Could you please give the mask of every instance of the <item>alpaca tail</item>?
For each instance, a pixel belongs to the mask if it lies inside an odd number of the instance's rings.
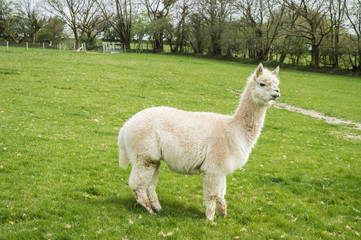
[[[119,133],[118,139],[119,153],[119,163],[120,167],[126,168],[129,164],[129,158],[127,156],[124,143],[124,137],[123,132],[124,132],[123,128],[122,128]]]

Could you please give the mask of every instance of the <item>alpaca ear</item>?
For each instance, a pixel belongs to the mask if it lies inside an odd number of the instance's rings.
[[[263,66],[261,62],[256,69],[255,74],[255,78],[257,78],[263,75]]]
[[[277,76],[279,72],[279,66],[277,66],[277,68],[273,71],[272,72],[273,74]]]

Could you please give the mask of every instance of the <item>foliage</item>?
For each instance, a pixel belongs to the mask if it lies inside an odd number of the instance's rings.
[[[51,17],[48,21],[46,25],[38,32],[38,39],[40,42],[44,42],[51,43],[49,42],[58,43],[67,36],[64,33],[65,23],[61,18],[57,17]]]
[[[0,0],[0,27],[1,31],[0,33],[0,37],[4,38],[8,41],[21,42],[26,35],[26,20],[24,16],[24,13],[18,3],[10,2],[5,1],[7,0]]]
[[[116,139],[119,129],[126,120],[142,109],[153,106],[166,105],[192,111],[210,111],[225,114],[233,114],[247,78],[256,67],[228,62],[179,56],[147,54],[93,54],[51,50],[17,49],[8,51],[0,46],[0,57],[2,61],[0,68],[0,120],[0,223],[1,239],[186,239],[359,239],[361,233],[360,164],[360,140],[348,136],[360,136],[360,132],[343,126],[333,125],[300,114],[274,108],[268,110],[262,134],[245,167],[227,177],[227,198],[229,211],[226,219],[217,218],[214,223],[206,221],[202,197],[202,176],[187,176],[172,173],[163,163],[157,191],[164,210],[156,215],[149,215],[143,208],[137,207],[128,184],[130,168],[125,170],[118,167]],[[359,94],[361,90],[361,83],[358,78],[282,70],[280,74],[282,95],[280,101],[307,109],[314,109],[327,115],[361,122]]]
[[[87,34],[87,49],[91,51],[94,38],[101,38],[105,41],[120,41],[125,51],[130,48],[130,42],[138,41],[138,52],[142,52],[141,46],[144,39],[153,42],[152,51],[161,53],[165,51],[164,44],[173,52],[185,53],[190,46],[195,54],[208,54],[214,56],[235,56],[249,59],[249,61],[272,61],[275,57],[282,64],[287,58],[294,64],[305,63],[315,69],[322,67],[331,67],[335,69],[350,69],[361,72],[360,1],[332,0],[317,0],[313,1],[299,0],[257,0],[253,1],[247,0],[134,0],[109,0],[105,1],[89,0],[68,1],[62,0],[48,0],[43,2],[48,13],[44,15],[40,10],[41,1],[23,0],[21,5],[12,3],[8,0],[0,0],[0,38],[18,42],[21,41],[59,41],[59,38],[50,40],[48,23],[56,16],[62,19],[72,31],[72,35],[77,45]],[[60,35],[67,35],[63,27],[63,31]]]

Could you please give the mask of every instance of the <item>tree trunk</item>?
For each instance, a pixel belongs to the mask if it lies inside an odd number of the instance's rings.
[[[279,59],[279,63],[281,63],[281,65],[284,61],[287,54],[283,52],[282,51],[280,58]]]
[[[221,55],[222,53],[222,48],[220,42],[220,38],[221,38],[220,34],[216,33],[213,33],[211,37],[211,50],[212,54],[217,55]]]
[[[355,60],[355,65],[357,66],[357,70],[360,71],[361,71],[361,48],[359,44],[358,51],[358,64]]]
[[[91,37],[91,35],[88,35],[88,47],[87,45],[88,50],[93,50],[94,41],[94,37]]]
[[[73,29],[74,36],[75,42],[76,50],[80,48],[80,41],[79,36],[76,29]]]
[[[155,42],[154,46],[155,44],[153,51],[156,53],[163,52],[163,30],[159,31],[161,32],[155,34]]]
[[[319,50],[317,45],[312,45],[311,52],[311,65],[316,69],[320,68],[319,67]]]

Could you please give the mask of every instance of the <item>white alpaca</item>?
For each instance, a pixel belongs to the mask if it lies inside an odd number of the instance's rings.
[[[213,220],[216,208],[220,216],[226,217],[227,209],[224,197],[226,192],[226,175],[245,165],[263,126],[266,110],[272,101],[280,96],[279,88],[278,67],[271,72],[264,68],[260,63],[256,70],[250,77],[246,88],[242,95],[237,111],[233,116],[222,115],[214,113],[198,112],[189,112],[167,107],[155,107],[141,111],[128,120],[121,129],[118,137],[119,153],[119,165],[126,168],[130,161],[133,166],[130,177],[129,184],[138,203],[144,207],[151,213],[155,211],[160,211],[161,207],[155,190],[156,188],[161,160],[165,161],[170,169],[175,172],[185,174],[198,174],[203,173],[203,192],[206,205],[206,215],[208,220]]]

